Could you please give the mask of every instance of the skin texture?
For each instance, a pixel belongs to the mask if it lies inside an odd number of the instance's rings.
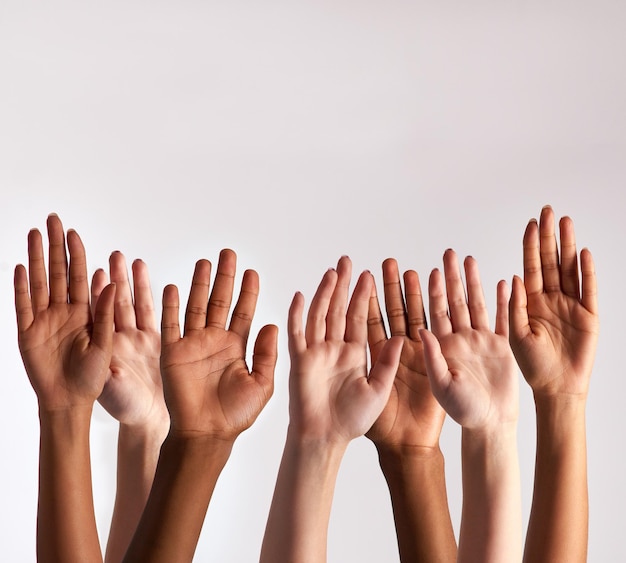
[[[582,562],[587,560],[588,512],[585,407],[595,353],[599,327],[595,268],[591,254],[586,248],[581,251],[579,262],[572,219],[566,216],[560,220],[560,254],[556,239],[554,211],[547,205],[541,212],[539,224],[534,219],[529,222],[524,235],[524,281],[515,276],[510,306],[510,339],[512,348],[525,379],[533,390],[537,419],[537,444],[534,491],[523,561],[534,562]]]
[[[133,290],[129,280],[125,259],[121,252],[113,252],[109,258],[110,278],[116,285],[114,312],[115,328],[111,361],[103,391],[97,401],[119,422],[117,464],[117,488],[114,508],[105,557],[106,563],[114,563],[122,560],[141,516],[152,485],[161,445],[169,429],[169,416],[165,403],[159,366],[161,339],[156,320],[147,266],[139,259],[132,264]],[[96,304],[103,289],[108,282],[106,273],[100,269],[94,273],[91,286],[92,306]]]
[[[41,233],[34,228],[28,235],[29,272],[21,265],[16,266],[14,278],[19,347],[30,382],[37,395],[41,430],[40,440],[39,491],[37,523],[37,561],[101,561],[102,557],[97,534],[93,505],[89,445],[89,429],[93,405],[104,387],[111,358],[115,285],[104,287],[93,315],[90,311],[85,252],[82,242],[75,231],[67,231],[68,266],[65,237],[61,220],[53,213],[47,220],[49,247],[49,268],[46,274]]]
[[[350,440],[364,434],[372,425],[386,404],[397,368],[403,339],[393,338],[383,346],[374,365],[368,370],[366,349],[368,305],[373,283],[372,275],[366,271],[359,277],[348,306],[348,299],[351,265],[349,258],[341,257],[336,270],[326,272],[310,305],[305,328],[302,322],[304,299],[301,293],[296,293],[289,311],[288,332],[291,367],[289,382],[290,398],[290,420],[285,447],[266,528],[260,559],[262,563],[303,562],[326,562],[328,524],[337,474],[344,453]]]
[[[258,275],[251,269],[244,273],[240,294],[227,328],[236,268],[236,256],[232,250],[222,250],[211,292],[211,263],[205,260],[197,261],[185,315],[184,336],[180,334],[178,289],[174,286],[166,286],[163,295],[161,370],[165,399],[171,419],[170,431],[162,446],[153,484],[146,506],[124,561],[179,562],[192,560],[205,515],[217,480],[230,454],[235,438],[254,422],[272,394],[274,373],[277,356],[277,327],[269,325],[262,328],[255,342],[252,369],[248,369],[245,359],[247,341],[259,291]]]
[[[401,562],[435,562],[456,561],[457,548],[448,508],[443,456],[439,446],[439,438],[446,413],[433,395],[426,372],[423,343],[418,331],[426,326],[421,288],[417,273],[410,270],[404,273],[404,293],[401,285],[397,261],[388,258],[382,265],[386,314],[392,336],[401,337],[404,341],[399,364],[388,401],[379,417],[366,435],[376,445],[382,470],[390,490]],[[368,339],[372,362],[376,361],[388,340],[376,292],[374,286],[369,303]]]
[[[521,557],[521,506],[519,468],[516,443],[516,427],[518,415],[518,370],[508,342],[507,286],[503,281],[498,284],[495,332],[491,332],[476,260],[470,257],[465,260],[466,296],[456,255],[451,249],[444,254],[444,281],[438,269],[432,272],[429,282],[429,297],[432,332],[420,329],[425,348],[426,367],[433,393],[448,414],[462,426],[463,508],[457,561],[486,562],[520,561]]]

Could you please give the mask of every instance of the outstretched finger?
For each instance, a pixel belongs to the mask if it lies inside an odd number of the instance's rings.
[[[32,229],[28,235],[28,253],[29,261],[28,274],[33,311],[36,316],[38,312],[47,309],[49,302],[49,298],[47,278],[44,258],[42,238],[41,233],[36,229]]]
[[[367,325],[369,302],[373,280],[371,273],[367,271],[361,274],[354,289],[348,308],[346,318],[345,342],[355,342],[366,346],[368,334],[367,329]]]
[[[578,268],[578,261],[573,221],[568,217],[562,217],[559,223],[560,238],[561,258],[561,265],[560,269],[562,290],[567,295],[576,299],[580,299],[580,284]]]
[[[49,276],[50,302],[54,304],[68,303],[67,253],[66,255],[65,236],[62,223],[56,214],[50,214],[47,220],[47,224],[49,244]]]
[[[409,337],[415,341],[421,341],[418,329],[427,328],[427,325],[422,292],[418,273],[412,270],[409,270],[404,273],[404,281],[407,315]]]
[[[193,278],[185,314],[185,318],[184,333],[186,334],[191,331],[200,330],[205,328],[207,324],[207,307],[209,291],[211,271],[211,264],[208,260],[202,259],[196,262]]]
[[[387,336],[376,290],[376,284],[372,283],[368,307],[368,318],[367,322],[368,330],[368,343],[371,353],[378,351],[378,347],[387,340]],[[371,359],[375,362],[375,357]]]
[[[132,265],[134,294],[136,325],[139,330],[150,331],[157,331],[157,326],[156,315],[154,307],[154,302],[147,265],[141,260],[137,258]]]
[[[591,252],[585,247],[581,252],[582,287],[582,304],[587,310],[594,314],[598,314],[597,291],[597,284],[595,266]]]
[[[435,335],[426,329],[421,329],[420,333],[424,346],[424,356],[427,374],[433,394],[443,406],[442,400],[452,381],[452,377],[446,360],[442,353],[439,341]]]
[[[179,299],[178,290],[175,285],[168,285],[163,289],[162,308],[161,333],[162,333],[161,340],[163,346],[177,342],[181,338],[180,334],[179,315]]]
[[[545,206],[542,210],[539,223],[540,245],[541,264],[543,277],[544,292],[556,292],[561,290],[559,259],[555,230],[554,212],[550,206]]]
[[[467,285],[467,300],[471,321],[471,325],[474,329],[485,330],[489,330],[489,317],[486,305],[478,267],[476,260],[469,255],[464,262]]]
[[[511,295],[509,302],[509,330],[510,340],[520,342],[532,332],[530,325],[527,307],[527,295],[524,283],[517,275],[513,277]]]
[[[301,292],[296,292],[293,298],[289,309],[288,318],[288,339],[289,351],[291,356],[302,353],[306,351],[307,343],[303,329],[302,318],[304,306],[304,298]]]
[[[535,295],[543,292],[543,278],[539,245],[539,228],[536,219],[531,219],[526,228],[523,239],[523,251],[524,279],[525,290],[528,295]]]
[[[495,333],[508,338],[509,334],[509,290],[508,285],[505,280],[500,280],[497,286],[497,303],[495,325]]]
[[[400,281],[397,260],[390,258],[384,261],[382,266],[383,274],[384,290],[385,306],[391,334],[393,336],[405,336],[407,333],[407,314],[401,285]]]
[[[111,353],[114,328],[114,302],[116,287],[113,283],[106,286],[103,290],[97,302],[94,314],[91,342],[92,344],[110,354]]]
[[[326,320],[331,300],[337,281],[337,272],[333,269],[329,269],[324,275],[311,302],[308,313],[305,330],[306,343],[309,345],[322,342],[326,339]]]
[[[229,249],[223,249],[220,253],[217,270],[208,304],[207,321],[207,326],[225,329],[231,305],[236,271],[236,256],[235,252]]]
[[[343,340],[345,335],[346,323],[346,310],[348,301],[349,287],[352,270],[352,264],[350,258],[346,256],[342,256],[339,260],[336,268],[337,276],[337,280],[335,288],[332,295],[326,320],[326,338],[330,340]]]
[[[274,376],[277,357],[278,328],[274,325],[266,325],[260,330],[256,340],[253,353],[252,370],[252,374],[256,380],[263,388],[266,394],[267,400],[272,395],[274,386]]]
[[[229,330],[238,334],[246,343],[248,338],[255,311],[256,306],[259,293],[259,278],[257,272],[253,270],[246,270],[243,275],[242,284],[238,300],[234,308],[229,328]]]
[[[29,293],[27,273],[25,267],[21,264],[16,266],[14,274],[14,283],[15,303],[18,331],[23,332],[31,326],[34,320],[33,309]]]
[[[460,267],[456,253],[452,249],[448,249],[444,254],[444,273],[450,320],[452,326],[452,330],[455,331],[471,327],[470,313],[468,308],[466,295],[460,273]]]
[[[124,255],[119,251],[115,251],[110,256],[109,261],[111,281],[115,283],[117,288],[116,292],[115,307],[115,327],[117,331],[136,328],[137,322],[127,267]]]
[[[109,283],[108,277],[105,271],[101,267],[94,272],[92,277],[91,288],[91,306],[92,318],[95,314],[95,310],[97,302],[103,290]]]
[[[392,386],[397,372],[404,340],[401,336],[392,336],[385,344],[382,348],[378,357],[371,369],[368,381],[369,385],[382,395],[388,398]]]
[[[444,290],[444,285],[442,275],[439,269],[435,269],[430,273],[428,290],[429,294],[429,309],[432,331],[439,336],[443,336],[452,332],[452,325],[448,314],[446,296]]]
[[[74,230],[70,229],[67,234],[67,244],[69,252],[69,298],[71,303],[89,305],[89,299],[90,293],[88,280],[86,256],[85,250],[82,242],[78,234]]]

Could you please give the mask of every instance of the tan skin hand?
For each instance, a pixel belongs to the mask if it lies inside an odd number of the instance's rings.
[[[548,396],[562,395],[586,397],[594,358],[599,326],[596,293],[595,271],[591,253],[584,248],[580,255],[582,278],[582,292],[580,286],[573,224],[570,218],[564,217],[560,222],[561,256],[557,249],[553,210],[547,206],[542,212],[539,226],[535,220],[529,222],[524,237],[524,282],[516,277],[513,283],[513,294],[511,302],[511,345],[523,374],[535,393]]]
[[[397,261],[388,258],[383,264],[383,276],[386,310],[392,336],[402,336],[404,340],[400,361],[389,399],[383,411],[366,435],[378,446],[397,447],[407,446],[429,448],[438,448],[439,438],[446,413],[433,396],[427,376],[424,357],[424,346],[418,331],[426,326],[421,289],[417,272],[407,271],[404,275],[405,296],[401,289]],[[368,337],[372,361],[375,362],[387,339],[376,292],[373,286],[369,310]]]
[[[258,275],[253,270],[245,271],[239,301],[235,307],[229,329],[225,326],[231,302],[237,256],[231,250],[224,250],[221,254],[214,286],[209,300],[211,265],[207,260],[200,260],[196,265],[186,315],[184,338],[180,337],[178,322],[178,291],[173,285],[165,288],[163,300],[163,334],[161,364],[166,399],[172,422],[172,431],[183,434],[209,435],[226,440],[233,440],[252,424],[273,393],[273,369],[276,359],[275,349],[277,334],[276,326],[263,327],[257,339],[252,373],[248,369],[245,360],[246,345],[259,288]]]
[[[132,427],[159,426],[165,428],[169,425],[169,417],[164,399],[159,363],[161,340],[156,321],[147,267],[141,260],[133,262],[134,300],[131,291],[124,256],[119,252],[114,252],[110,258],[110,270],[111,280],[116,283],[115,316],[115,331],[113,337],[113,352],[105,386],[98,400],[107,411],[121,423]],[[107,282],[106,272],[99,270],[94,273],[92,284],[92,304],[96,304],[103,287]]]
[[[28,235],[29,257],[29,277],[22,265],[16,267],[15,278],[16,306],[18,317],[18,343],[29,378],[38,398],[41,410],[59,410],[82,406],[91,408],[104,387],[111,352],[111,340],[108,327],[112,324],[112,302],[115,291],[114,285],[104,288],[102,301],[96,312],[96,323],[92,318],[89,303],[89,292],[86,277],[86,263],[84,247],[77,233],[71,230],[66,235],[71,260],[68,270],[63,227],[57,215],[50,215],[47,222],[50,245],[49,258],[49,287],[44,264],[42,238],[38,230],[32,230]]]

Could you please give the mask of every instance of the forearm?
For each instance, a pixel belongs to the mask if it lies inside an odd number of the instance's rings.
[[[535,396],[537,420],[537,449],[533,500],[523,560],[530,562],[554,561],[583,562],[587,560],[588,509],[585,413],[585,400],[573,397],[557,398],[542,398]]]
[[[521,560],[521,505],[520,478],[515,425],[500,425],[493,431],[474,431],[463,428],[462,444],[463,502],[458,561],[465,562],[498,563]]]
[[[120,423],[118,441],[117,464],[117,485],[115,502],[106,551],[105,562],[110,563],[116,563],[122,561],[142,514],[151,489],[159,456],[160,448],[167,431],[161,428],[131,427]]]
[[[457,548],[449,512],[446,488],[443,456],[439,448],[404,447],[391,449],[377,446],[381,468],[388,484],[391,497],[401,562],[455,562],[457,555]]]
[[[183,437],[170,434],[163,443],[151,491],[141,518],[123,561],[188,562],[192,560],[206,513],[216,482],[231,452],[233,443],[205,436]]]
[[[261,563],[314,563],[326,561],[328,525],[337,475],[347,444],[332,444],[316,442],[304,442],[289,432],[280,467],[261,552]]]
[[[37,525],[37,557],[39,562],[67,562],[102,561],[102,556],[98,538],[94,511],[91,476],[89,434],[92,408],[47,412],[39,410],[41,430],[40,439],[39,494]]]

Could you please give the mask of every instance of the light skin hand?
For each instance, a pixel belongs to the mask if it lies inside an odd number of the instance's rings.
[[[164,399],[159,364],[161,342],[156,320],[147,266],[139,259],[132,264],[134,293],[131,291],[125,259],[121,252],[113,252],[110,257],[110,280],[116,284],[115,311],[115,331],[113,337],[113,352],[104,389],[98,400],[107,411],[123,425],[136,428],[154,428],[164,439],[169,425],[169,417]],[[107,283],[106,273],[100,269],[94,273],[91,287],[92,304],[97,303],[103,288]]]
[[[508,299],[506,282],[498,283],[496,323],[494,333],[490,330],[488,316],[476,261],[469,256],[465,261],[465,271],[467,283],[467,302],[465,295],[456,254],[449,249],[444,256],[445,292],[443,279],[439,270],[433,270],[429,282],[430,314],[433,335],[425,330],[420,330],[426,349],[426,363],[433,392],[450,416],[466,429],[493,429],[504,423],[516,423],[518,415],[518,396],[517,367],[508,342]]]
[[[133,282],[132,292],[123,253],[113,252],[109,258],[111,280],[116,284],[114,311],[115,328],[111,361],[103,391],[98,400],[107,411],[120,422],[117,462],[117,490],[112,520],[107,544],[105,562],[112,563],[122,560],[144,508],[153,480],[160,448],[169,428],[169,417],[164,398],[159,363],[161,339],[156,320],[147,266],[139,259],[132,264]],[[105,272],[100,268],[94,274],[91,286],[92,307],[96,305],[102,291],[108,280]]]
[[[382,264],[386,310],[392,336],[402,337],[404,341],[400,361],[388,401],[381,414],[366,435],[378,446],[393,448],[408,446],[429,449],[438,448],[440,434],[446,413],[432,394],[425,366],[423,344],[418,330],[426,327],[425,316],[421,289],[418,274],[410,270],[404,273],[405,300],[400,282],[397,261],[389,259]],[[376,361],[387,340],[384,324],[374,285],[369,304],[368,338],[372,362]]]
[[[597,287],[592,254],[585,248],[580,254],[580,277],[573,222],[568,216],[560,220],[560,258],[556,240],[554,214],[549,206],[542,210],[539,226],[536,220],[530,220],[524,235],[524,282],[517,275],[513,281],[513,288],[510,306],[511,326],[511,346],[525,378],[537,396],[568,396],[586,399],[597,341],[599,323],[598,318]]]
[[[346,313],[351,267],[350,259],[342,256],[336,270],[329,270],[324,276],[310,306],[305,331],[302,325],[304,301],[302,294],[297,293],[293,300],[289,314],[289,344],[292,361],[290,380],[290,426],[303,438],[347,443],[352,439],[363,434],[369,429],[387,401],[395,370],[395,365],[402,346],[402,339],[394,338],[383,344],[368,377],[366,349],[368,304],[373,282],[371,274],[365,271],[359,278]]]

